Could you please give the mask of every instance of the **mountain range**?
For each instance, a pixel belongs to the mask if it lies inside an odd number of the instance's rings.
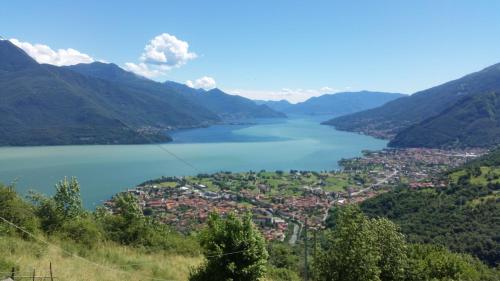
[[[500,64],[496,64],[480,71],[468,75],[461,78],[387,103],[377,108],[335,118],[323,124],[332,125],[341,130],[360,132],[373,136],[391,139],[390,146],[397,147],[465,147],[476,146],[487,147],[499,143],[500,131],[498,93],[500,93]]]
[[[43,145],[137,143],[162,142],[169,141],[170,137],[164,132],[171,129],[205,126],[239,118],[270,117],[285,117],[283,113],[277,112],[264,105],[258,105],[246,98],[227,94],[217,89],[207,91],[175,86],[171,83],[161,83],[152,81],[124,70],[114,64],[96,63],[59,67],[38,63],[22,50],[7,40],[0,40],[0,138],[0,145]]]
[[[303,102],[292,104],[285,100],[277,101],[258,101],[258,103],[267,105],[273,109],[288,114],[311,115],[319,115],[340,116],[357,112],[377,107],[382,105],[388,102],[404,96],[404,94],[366,91],[360,91],[358,92],[344,92],[332,94],[325,94],[318,97],[313,97]]]
[[[162,142],[171,141],[166,132],[173,129],[199,127],[254,118],[284,118],[288,114],[337,116],[323,123],[344,130],[358,132],[391,140],[388,146],[399,147],[435,147],[444,148],[467,147],[491,147],[500,143],[500,64],[496,64],[458,79],[408,96],[400,94],[368,91],[328,94],[295,104],[284,101],[254,101],[240,96],[228,94],[219,89],[206,90],[194,89],[183,84],[170,81],[160,83],[124,70],[115,64],[98,62],[60,67],[38,63],[23,51],[8,40],[0,40],[0,125],[0,145],[116,144]]]

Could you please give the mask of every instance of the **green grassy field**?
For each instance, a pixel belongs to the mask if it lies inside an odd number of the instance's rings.
[[[184,178],[184,181],[180,182],[174,180],[161,182],[157,184],[162,187],[173,187],[185,184],[194,185],[200,184],[206,186],[208,191],[212,191],[216,192],[222,189],[227,189],[238,192],[243,189],[256,194],[259,194],[259,185],[265,185],[270,187],[269,194],[275,196],[301,196],[303,193],[303,187],[307,186],[312,187],[320,187],[327,192],[339,192],[344,191],[349,187],[356,187],[356,182],[348,173],[319,173],[309,172],[297,174],[286,172],[270,172],[266,171],[257,173],[218,173],[201,177],[197,176],[189,176]]]
[[[489,182],[494,183],[500,183],[500,168],[498,167],[489,167],[483,166],[481,167],[480,168],[481,174],[477,176],[471,175],[470,179],[470,183],[472,184],[479,185],[485,185],[489,183]],[[457,183],[460,177],[465,176],[468,172],[464,169],[461,170],[456,172],[455,172],[450,175],[450,178],[452,182]]]
[[[16,276],[32,276],[34,268],[37,276],[49,276],[49,266],[52,262],[53,273],[55,280],[74,281],[117,281],[132,280],[181,281],[188,280],[189,272],[203,261],[202,256],[194,257],[171,254],[159,251],[148,251],[144,249],[123,246],[112,243],[102,243],[91,249],[85,249],[75,244],[56,240],[50,241],[55,245],[48,245],[15,237],[0,236],[0,247],[1,251],[0,262],[0,279],[10,276],[11,268],[16,267]],[[262,281],[277,281],[282,280],[271,277],[274,271],[270,269],[268,277],[262,278]],[[79,257],[70,255],[66,251],[76,254]],[[32,280],[30,278],[20,280]]]
[[[63,248],[77,254],[84,259],[66,253],[57,246],[43,244],[24,240],[16,237],[0,236],[0,248],[2,252],[0,259],[0,277],[4,277],[10,271],[12,266],[16,267],[17,275],[31,275],[34,268],[41,275],[49,275],[49,264],[52,263],[53,273],[57,280],[74,281],[100,280],[105,281],[132,280],[166,280],[187,280],[190,268],[196,266],[202,261],[202,257],[192,257],[156,252],[150,252],[136,248],[122,246],[112,243],[102,243],[91,249],[86,249],[76,245],[59,241],[52,241],[56,245],[63,245]]]

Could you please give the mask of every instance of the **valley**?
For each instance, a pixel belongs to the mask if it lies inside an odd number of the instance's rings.
[[[499,2],[491,1],[152,1],[25,1],[3,2],[0,11],[0,143],[0,281],[345,281],[500,281],[500,39]]]

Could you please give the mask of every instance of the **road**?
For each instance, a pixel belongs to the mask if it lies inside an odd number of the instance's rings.
[[[351,196],[355,196],[365,192],[378,186],[384,183],[387,183],[388,181],[388,180],[397,175],[398,171],[396,170],[386,177],[382,179],[379,179],[377,182],[370,186],[364,189],[351,193]]]
[[[294,227],[292,236],[290,238],[289,243],[290,245],[294,245],[296,242],[298,237],[299,225],[295,223],[294,222]]]

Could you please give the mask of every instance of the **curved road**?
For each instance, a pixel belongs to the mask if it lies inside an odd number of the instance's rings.
[[[294,222],[294,226],[293,233],[289,241],[290,246],[295,244],[298,237],[299,225],[295,223]]]

